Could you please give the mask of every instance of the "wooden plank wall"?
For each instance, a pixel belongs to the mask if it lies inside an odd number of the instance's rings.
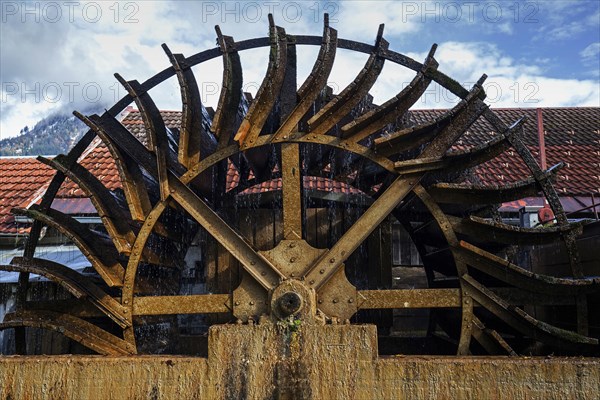
[[[347,261],[345,266],[348,280],[360,289],[379,289],[392,288],[392,222],[386,219]],[[330,248],[365,211],[360,207],[349,207],[343,204],[336,204],[327,208],[307,208],[304,214],[304,239],[314,248]],[[276,209],[257,208],[232,210],[228,215],[234,215],[238,222],[238,230],[249,243],[259,250],[267,250],[272,248],[283,238],[281,210]],[[207,290],[212,293],[229,293],[239,284],[241,269],[239,263],[221,246],[209,236],[206,241],[205,265]],[[392,325],[392,314],[390,310],[364,311],[355,317],[358,322],[377,323],[380,328],[388,330]],[[210,316],[211,323],[224,322],[231,317],[223,316]]]

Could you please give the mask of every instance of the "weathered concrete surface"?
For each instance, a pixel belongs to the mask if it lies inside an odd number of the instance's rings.
[[[422,399],[492,399],[499,398],[522,399],[600,399],[600,359],[579,358],[435,357],[400,357],[378,358],[374,326],[333,325],[310,327],[263,324],[258,326],[238,325],[230,326],[222,325],[210,331],[209,359],[186,357],[154,356],[120,357],[82,356],[16,356],[0,357],[0,399],[239,399],[243,398],[304,399],[384,399],[399,398]]]
[[[207,389],[208,364],[205,358],[180,358],[147,356],[131,357],[77,356],[28,356],[24,357],[10,356],[0,358],[0,399],[151,399],[207,399]]]
[[[210,331],[209,342],[209,363],[219,377],[228,377],[219,383],[226,398],[273,398],[278,399],[311,398],[352,398],[356,392],[355,384],[360,381],[361,366],[362,362],[370,370],[377,355],[376,327],[372,325],[355,325],[295,326],[280,323],[256,326],[241,325],[227,329],[215,329]],[[336,380],[347,384],[335,386],[335,391],[329,390]]]

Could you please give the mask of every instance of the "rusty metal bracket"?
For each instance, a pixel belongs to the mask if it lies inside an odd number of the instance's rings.
[[[203,108],[197,83],[193,72],[190,67],[186,64],[185,57],[181,54],[173,54],[165,43],[162,46],[174,68],[178,79],[181,91],[182,107],[182,118],[179,138],[178,159],[180,164],[189,169],[198,162],[203,155],[202,152],[210,151],[207,145],[203,146],[202,140],[206,135],[202,122],[203,115],[201,111]]]
[[[25,259],[21,257],[16,257],[11,260],[11,265],[4,265],[0,266],[1,270],[33,273],[44,276],[56,282],[67,289],[71,293],[78,298],[86,298],[106,315],[123,328],[125,328],[131,325],[125,316],[125,310],[120,303],[111,297],[103,290],[86,277],[64,265],[47,260],[35,258],[33,259]]]
[[[121,339],[98,327],[88,322],[70,315],[61,313],[46,311],[24,311],[16,313],[10,313],[6,315],[4,320],[0,325],[0,331],[8,328],[27,327],[32,327],[52,330],[62,334],[101,354],[108,355],[131,355],[136,353],[135,347]]]
[[[223,71],[222,88],[218,104],[215,115],[212,121],[211,130],[219,141],[219,149],[227,146],[233,138],[233,133],[238,129],[235,127],[236,117],[242,96],[242,69],[239,55],[236,48],[235,42],[232,37],[222,35],[221,31],[218,25],[215,28],[217,35],[217,40],[223,56]]]

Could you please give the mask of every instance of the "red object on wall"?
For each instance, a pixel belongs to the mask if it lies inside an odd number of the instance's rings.
[[[541,224],[544,224],[552,221],[555,217],[553,212],[549,206],[545,205],[544,207],[538,210],[538,219]]]

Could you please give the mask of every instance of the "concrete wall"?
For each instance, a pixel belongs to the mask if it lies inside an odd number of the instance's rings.
[[[324,375],[314,377],[309,387],[311,392],[291,392],[284,386],[264,397],[254,397],[261,389],[260,384],[246,388],[246,396],[236,397],[210,374],[208,360],[203,358],[152,356],[125,358],[90,356],[19,357],[9,356],[0,359],[0,399],[187,399],[237,398],[396,399],[600,399],[600,363],[598,359],[476,358],[405,357],[385,359],[342,366],[333,360],[324,361],[320,368]]]
[[[257,325],[224,325],[210,331],[209,358],[156,356],[118,357],[84,356],[0,356],[0,399],[243,399],[394,399],[398,398],[421,399],[600,399],[600,359],[569,358],[445,357],[401,357],[379,358],[376,353],[376,337],[372,326],[333,325],[292,329],[280,324]]]

